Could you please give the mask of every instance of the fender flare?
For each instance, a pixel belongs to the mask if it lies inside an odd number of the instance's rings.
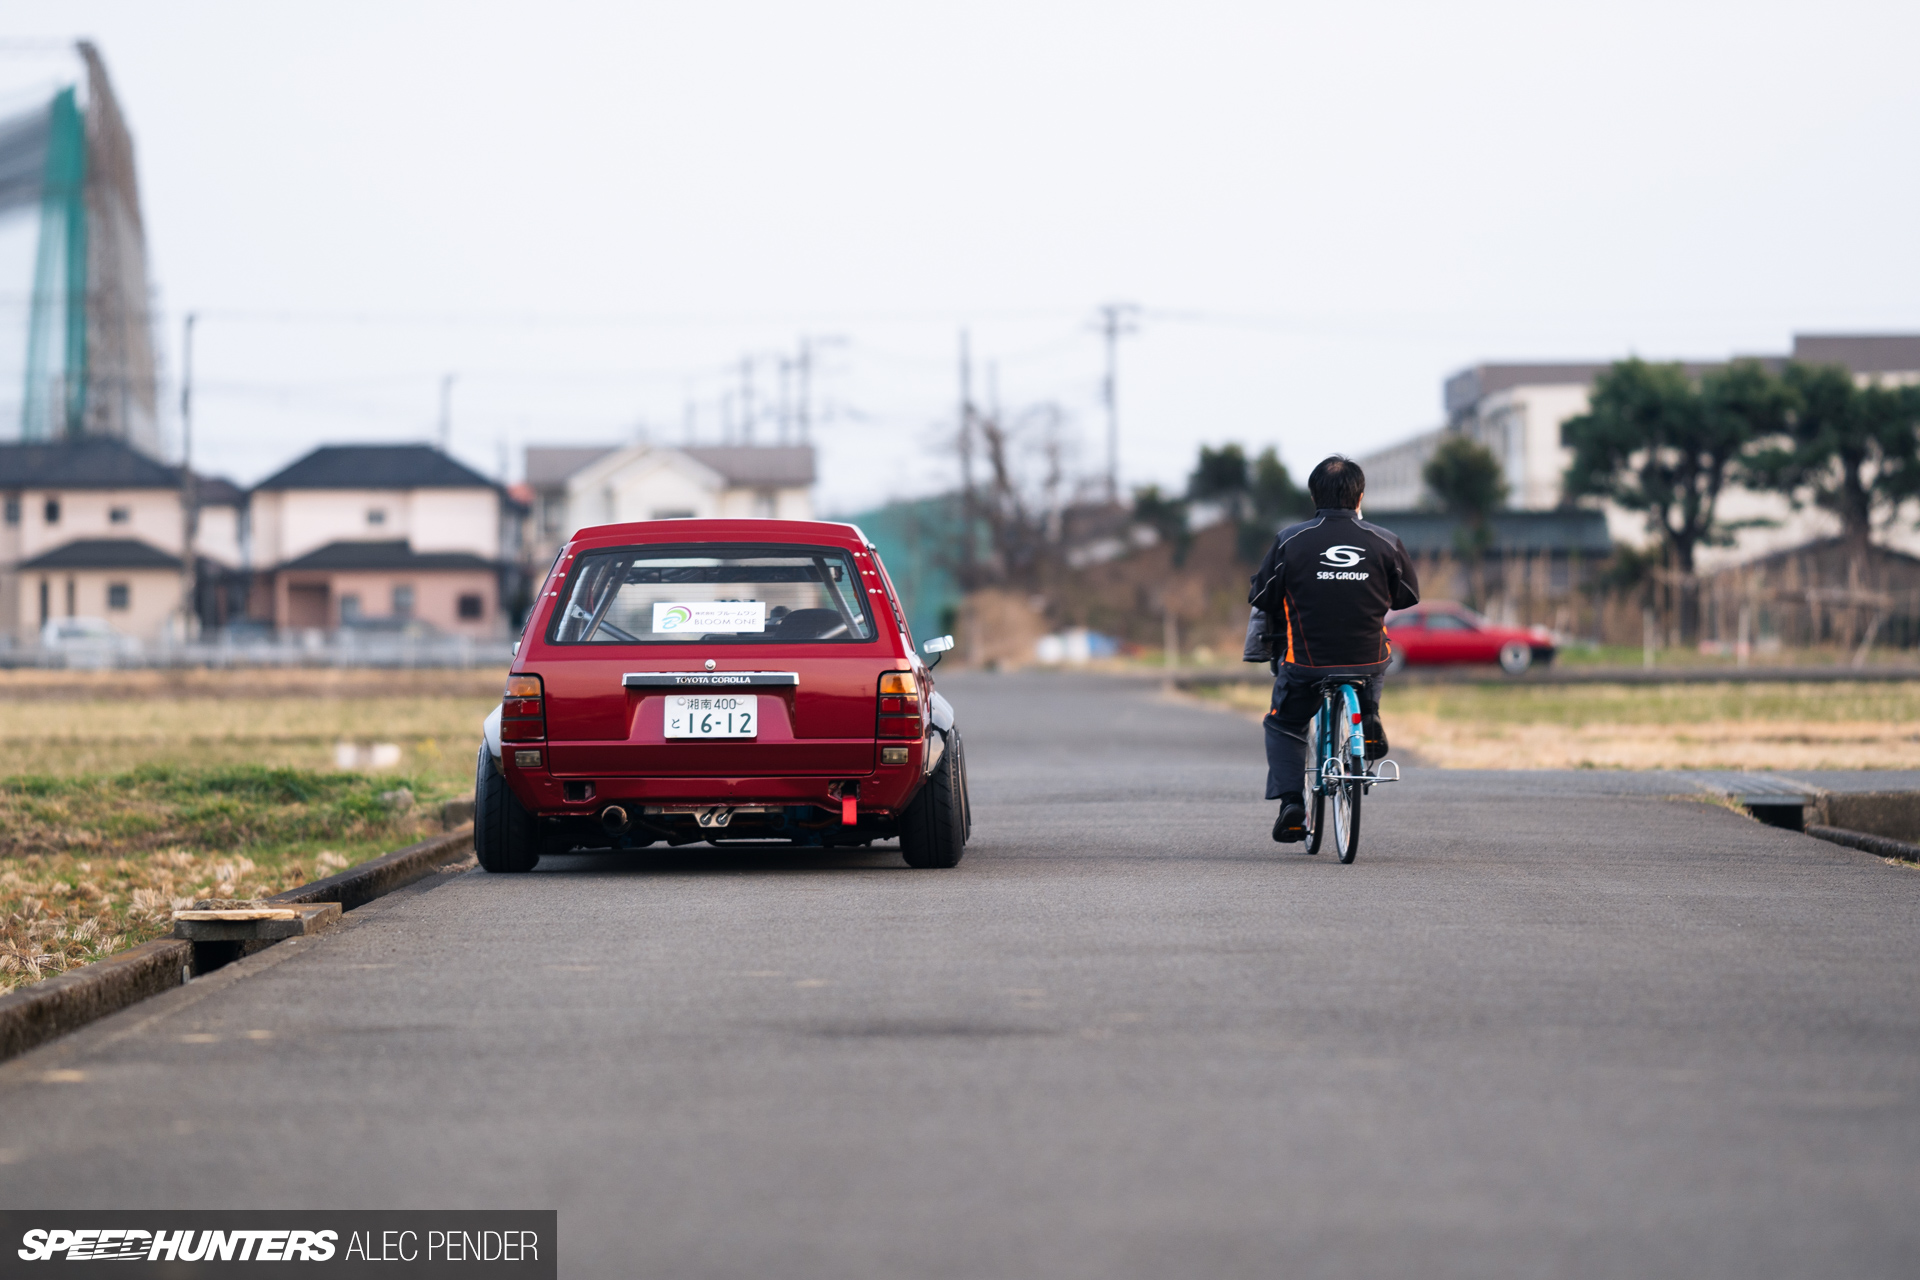
[[[936,690],[931,694],[930,703],[932,724],[944,734],[953,728],[956,722],[954,710],[951,704]]]
[[[483,741],[489,753],[497,763],[502,755],[501,734],[502,705],[497,704],[483,721]]]

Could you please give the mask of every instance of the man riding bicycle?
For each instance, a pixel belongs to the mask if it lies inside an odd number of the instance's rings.
[[[1386,613],[1419,603],[1419,590],[1414,566],[1398,536],[1361,520],[1359,511],[1366,479],[1360,466],[1335,454],[1322,461],[1309,476],[1308,489],[1317,509],[1312,518],[1281,529],[1251,583],[1249,599],[1255,610],[1246,648],[1248,660],[1272,660],[1276,678],[1264,729],[1269,771],[1265,798],[1282,802],[1272,833],[1274,840],[1289,844],[1306,839],[1305,776],[1308,728],[1320,706],[1317,685],[1332,677],[1348,677],[1357,689],[1368,760],[1384,757],[1388,746],[1378,713],[1382,676],[1392,652],[1384,627]]]

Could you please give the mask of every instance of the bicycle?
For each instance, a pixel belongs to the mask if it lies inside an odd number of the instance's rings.
[[[1334,846],[1341,864],[1352,864],[1358,852],[1362,798],[1376,785],[1401,780],[1398,763],[1385,758],[1372,765],[1365,758],[1364,736],[1356,686],[1347,680],[1331,678],[1315,687],[1322,704],[1310,727],[1308,809],[1306,853],[1318,854],[1326,832],[1326,810],[1331,800]],[[1393,776],[1381,776],[1378,770],[1392,765]]]

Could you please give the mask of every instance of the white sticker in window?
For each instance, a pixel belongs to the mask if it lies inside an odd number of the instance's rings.
[[[652,628],[655,633],[689,632],[756,633],[765,631],[766,604],[761,601],[655,603],[652,607]]]

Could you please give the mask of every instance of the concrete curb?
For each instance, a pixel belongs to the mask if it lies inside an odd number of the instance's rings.
[[[8,1059],[139,1001],[185,983],[192,963],[192,943],[171,939],[157,939],[97,962],[76,968],[0,997],[0,1060]]]
[[[185,984],[193,967],[194,943],[160,938],[121,953],[71,970],[0,997],[0,1061],[4,1061],[147,998]],[[471,849],[472,831],[469,825],[374,859],[333,876],[280,893],[269,900],[292,903],[337,903],[347,912],[433,874],[442,865],[459,859]]]
[[[1909,861],[1920,861],[1920,846],[1889,838],[1823,825],[1811,824],[1804,827],[1804,834],[1833,843],[1886,857]]]
[[[275,895],[267,901],[294,903],[336,902],[347,912],[427,876],[444,863],[456,860],[472,849],[472,829],[470,824],[351,868],[332,876]]]

